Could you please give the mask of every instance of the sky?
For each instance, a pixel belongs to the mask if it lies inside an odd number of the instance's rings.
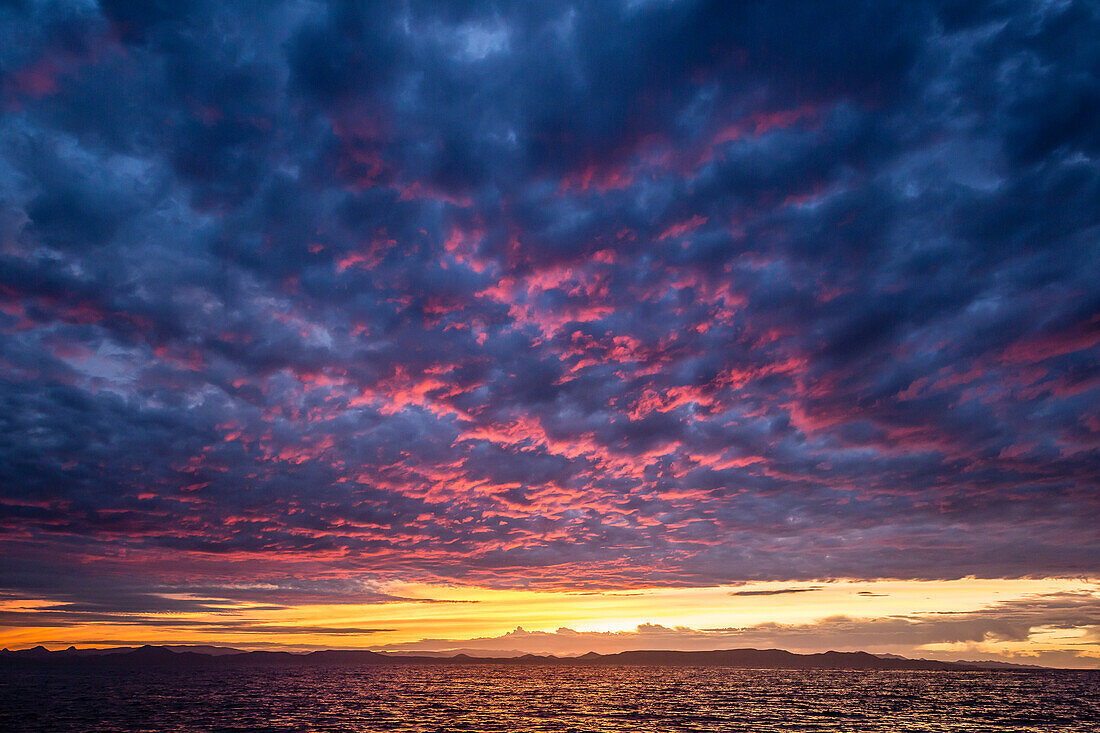
[[[0,1],[0,646],[220,643],[247,648],[481,649],[568,653],[644,648],[860,649],[938,658],[994,658],[1073,666],[1100,665],[1100,43],[1100,6],[1087,2],[738,3],[643,0],[596,2],[157,2]]]

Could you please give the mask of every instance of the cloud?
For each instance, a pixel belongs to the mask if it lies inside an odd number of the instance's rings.
[[[380,651],[403,652],[461,650],[575,655],[593,651],[605,653],[645,649],[704,650],[739,648],[779,648],[798,651],[862,650],[880,653],[898,653],[927,658],[956,659],[962,653],[1027,663],[1032,651],[1019,656],[1010,651],[976,650],[981,642],[1025,641],[1038,631],[1050,628],[1095,634],[1100,627],[1100,602],[1094,593],[1066,593],[1043,594],[995,604],[973,611],[911,614],[878,618],[828,617],[811,623],[795,624],[765,623],[747,627],[700,629],[643,624],[630,631],[584,632],[562,627],[554,631],[529,631],[519,627],[500,636],[469,639],[431,639],[374,647]],[[1096,657],[1068,642],[1065,647],[1032,657],[1030,662],[1096,667]],[[939,644],[964,644],[975,648],[970,652],[936,651],[924,647]]]
[[[1096,294],[1100,184],[1093,114],[1099,94],[1096,8],[1086,4],[1011,3],[803,6],[778,12],[766,3],[581,3],[575,6],[340,2],[263,4],[109,2],[96,5],[4,4],[0,18],[0,554],[41,563],[5,568],[0,585],[15,597],[152,614],[166,590],[263,603],[386,602],[376,591],[390,580],[573,589],[708,585],[760,580],[1076,576],[1097,568],[1100,300]]]
[[[298,625],[266,623],[254,617],[243,617],[236,620],[217,620],[141,614],[90,613],[61,608],[29,611],[0,611],[0,626],[11,628],[62,628],[89,625],[106,625],[139,627],[145,629],[169,629],[184,634],[193,632],[268,635],[285,639],[287,645],[295,645],[293,638],[298,635],[305,636],[359,637],[394,631],[390,628],[371,628],[346,626]],[[217,611],[221,609],[203,609]]]
[[[822,589],[822,586],[813,586],[811,587],[793,587],[774,589],[753,590],[731,591],[729,594],[733,596],[763,596],[780,595],[796,593],[814,592]]]

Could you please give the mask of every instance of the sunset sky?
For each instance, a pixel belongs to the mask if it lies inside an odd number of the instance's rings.
[[[52,2],[0,2],[0,647],[193,643],[259,648],[582,653],[645,648],[859,649],[947,659],[999,659],[1070,666],[1100,665],[1100,39],[1100,5],[1087,2],[774,3],[623,0],[616,2]]]

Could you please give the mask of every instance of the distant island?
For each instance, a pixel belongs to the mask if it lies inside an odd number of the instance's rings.
[[[896,655],[876,655],[861,651],[800,654],[778,649],[739,649],[704,651],[644,650],[605,654],[592,652],[579,656],[563,656],[526,654],[513,657],[478,657],[463,653],[451,656],[401,655],[361,650],[326,650],[301,653],[282,651],[247,651],[223,647],[146,645],[141,647],[123,647],[104,649],[69,649],[52,651],[41,646],[18,651],[0,650],[0,668],[13,669],[27,668],[148,670],[152,669],[175,670],[234,667],[279,666],[447,665],[491,664],[496,665],[557,665],[564,666],[599,665],[732,667],[745,669],[894,670],[925,671],[1041,670],[1048,668],[989,661],[951,662],[900,657]]]

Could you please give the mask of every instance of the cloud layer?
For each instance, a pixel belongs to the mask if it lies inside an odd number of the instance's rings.
[[[756,579],[1005,577],[1095,573],[1100,557],[1100,289],[1100,132],[1100,18],[1091,3],[906,3],[903,8],[686,2],[466,3],[138,3],[65,4],[27,1],[0,5],[0,546],[0,583],[13,596],[114,604],[189,587],[220,598],[247,599],[241,576],[314,598],[383,600],[363,585],[392,579],[532,587],[707,585]]]
[[[743,648],[777,648],[817,651],[829,649],[902,652],[951,659],[959,659],[959,647],[972,649],[977,655],[994,656],[980,646],[989,643],[1002,646],[995,654],[1002,659],[1062,666],[1095,668],[1094,643],[1100,630],[1100,598],[1088,591],[1040,594],[998,603],[973,611],[904,614],[875,618],[832,616],[810,623],[793,624],[763,623],[744,627],[700,629],[643,624],[630,631],[586,632],[563,627],[551,632],[517,629],[499,636],[470,639],[428,639],[379,647],[385,651],[411,653],[428,651],[511,654],[526,653],[573,655],[590,652],[609,653],[643,649],[705,650]],[[1038,633],[1083,631],[1077,642],[1060,639],[1061,648],[1028,649],[1021,654],[1010,649],[1013,643],[1028,642]],[[955,650],[936,650],[933,645],[952,645]]]

